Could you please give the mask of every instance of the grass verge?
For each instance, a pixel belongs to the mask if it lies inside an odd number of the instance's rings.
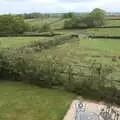
[[[46,89],[34,86],[35,85],[30,85],[17,82],[7,82],[0,81],[0,120],[60,120],[62,119],[64,115],[72,101],[75,97],[75,95],[63,91],[57,90]]]

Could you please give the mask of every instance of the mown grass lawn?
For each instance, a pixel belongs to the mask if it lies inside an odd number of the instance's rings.
[[[66,112],[73,99],[75,98],[75,95],[60,90],[56,90],[46,89],[31,85],[21,83],[17,82],[5,82],[1,81],[0,84],[0,120],[62,120],[62,119]]]

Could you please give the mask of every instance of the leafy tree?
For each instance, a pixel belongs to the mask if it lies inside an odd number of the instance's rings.
[[[84,27],[91,28],[89,27],[93,28],[91,27],[96,27],[104,25],[104,23],[105,19],[104,21],[105,14],[106,13],[102,10],[98,8],[95,9],[90,13],[83,16],[75,16],[70,19],[65,21],[64,26],[66,28],[86,28]]]
[[[66,20],[64,24],[64,28],[78,28],[83,26],[84,28],[85,26],[85,24],[81,22],[80,23],[81,19],[82,18],[75,16],[70,19]]]
[[[71,18],[75,16],[74,13],[70,12],[69,13],[65,13],[63,16],[64,19],[69,18]]]
[[[28,28],[28,25],[24,22],[24,18],[22,17],[15,16],[11,15],[3,15],[1,16],[0,17],[0,33],[9,34],[21,34],[25,32]]]
[[[97,8],[96,8],[89,14],[89,18],[91,21],[91,26],[100,26],[104,25],[105,12],[101,9]]]

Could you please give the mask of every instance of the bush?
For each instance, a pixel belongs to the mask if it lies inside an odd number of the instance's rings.
[[[94,97],[98,99],[103,99],[120,104],[120,100],[119,89],[116,88],[114,84],[107,79],[107,76],[112,72],[112,68],[111,67],[102,65],[98,63],[93,63],[90,67],[86,68],[88,72],[87,73],[83,70],[81,66],[79,67],[79,71],[76,73],[72,67],[71,65],[65,65],[58,61],[54,58],[50,60],[49,59],[45,61],[41,61],[40,64],[34,64],[38,62],[37,61],[27,56],[26,58],[26,54],[22,52],[18,51],[17,52],[9,50],[5,51],[4,50],[0,52],[0,77],[3,79],[7,79],[12,80],[21,81],[38,85],[42,87],[51,87],[49,88],[56,87],[61,87],[69,91],[71,91],[84,96],[89,96]]]
[[[26,54],[22,53],[24,52],[16,51],[18,52],[5,50],[1,51],[0,52],[0,78],[5,79],[13,80],[18,81],[22,81],[39,85],[42,87],[50,87],[54,85],[58,85],[58,87],[61,83],[60,78],[62,81],[62,79],[59,73],[64,68],[57,67],[57,64],[51,61],[43,62],[42,61],[40,65],[33,64],[37,61],[35,61],[30,57],[26,57]]]
[[[24,21],[24,19],[25,18],[16,16],[10,15],[1,15],[0,18],[0,33],[3,34],[23,34],[28,28],[28,23],[27,25]]]

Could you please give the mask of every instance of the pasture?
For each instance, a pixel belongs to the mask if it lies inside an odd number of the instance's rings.
[[[112,26],[120,26],[120,20],[106,20],[105,25],[105,26],[109,26],[107,27]]]
[[[72,29],[64,29],[64,19],[58,18],[50,18],[46,19],[28,19],[24,21],[30,25],[40,27],[44,24],[49,24],[52,29],[48,32],[44,32],[44,34],[58,33],[58,35],[47,37],[48,36],[40,37],[0,37],[0,50],[5,50],[3,49],[8,48],[8,56],[0,53],[0,71],[3,75],[2,81],[0,81],[0,104],[1,108],[0,117],[1,120],[34,120],[62,120],[69,106],[72,101],[76,96],[76,94],[86,96],[90,98],[101,100],[106,100],[110,102],[120,104],[120,98],[119,94],[120,88],[120,76],[119,72],[120,64],[120,39],[95,39],[89,38],[89,35],[104,36],[120,36],[120,28],[89,28],[80,29],[82,28]],[[108,27],[113,26],[120,26],[120,20],[116,17],[112,17],[108,16],[104,26]],[[3,82],[4,77],[8,77],[7,80],[15,80],[25,82],[25,83],[15,82]],[[36,84],[39,86],[29,85],[32,84]],[[34,34],[34,32],[29,32],[29,34]],[[31,84],[24,84],[27,82]],[[94,63],[96,68],[93,67]],[[99,93],[94,93],[97,91]],[[58,90],[55,88],[59,88]],[[68,92],[64,92],[67,90]],[[74,92],[73,94],[70,92]]]
[[[89,29],[87,30],[87,34],[101,36],[120,36],[120,28],[96,28],[94,29]]]
[[[30,44],[36,41],[38,41],[42,42],[48,40],[48,38],[40,37],[1,37],[0,40],[0,48],[19,48],[26,45]]]
[[[42,25],[46,24],[50,24],[51,28],[54,29],[60,29],[64,27],[64,19],[58,18],[51,18],[45,19],[41,19],[37,18],[39,19],[26,19],[25,22],[33,26],[41,27]]]
[[[115,68],[119,69],[120,61],[119,57],[120,53],[120,46],[119,48],[120,41],[118,40],[111,40],[113,39],[106,40],[102,39],[98,39],[80,38],[82,39],[74,40],[72,42],[57,46],[47,50],[43,50],[42,52],[35,52],[34,55],[35,59],[42,61],[49,60],[47,59],[51,60],[54,58],[61,62],[65,65],[70,64],[75,70],[80,68],[76,65],[90,65],[95,62],[112,66]],[[115,80],[117,79],[119,85],[119,81],[120,77],[116,76],[119,72],[115,71],[117,72],[113,71],[115,72],[112,74],[112,78],[113,76]]]
[[[120,40],[108,39],[93,39],[86,37],[89,35],[115,36],[119,36],[120,34],[120,28],[96,28],[92,29],[75,29],[67,30],[63,29],[57,30],[53,30],[56,32],[64,35],[67,34],[67,35],[72,34],[79,34],[80,38],[72,38],[74,39],[70,42],[65,43],[61,45],[51,47],[50,49],[44,49],[41,51],[37,50],[39,51],[28,52],[30,53],[25,55],[35,60],[37,60],[38,63],[41,63],[41,61],[53,60],[54,58],[61,62],[64,65],[72,65],[72,66],[75,71],[79,69],[79,68],[75,66],[80,65],[88,65],[88,66],[95,62],[97,62],[106,65],[106,64],[109,65],[118,70],[119,69],[120,61],[120,50],[119,43],[120,45]],[[51,40],[56,39],[56,37],[9,37],[1,37],[0,40],[0,44],[1,48],[21,48],[24,46],[28,46],[33,44],[37,42],[40,43],[44,43]],[[63,20],[59,21],[57,22],[59,23],[53,23],[60,18],[49,18],[48,20],[44,20],[41,22],[50,23],[48,24],[52,23],[52,25],[54,28],[59,26],[59,25],[63,24]],[[30,19],[32,20],[26,20],[26,22],[30,22],[28,23],[34,25],[36,24],[37,26],[41,25],[40,20],[41,19]],[[119,25],[119,20],[105,20],[109,27],[109,25],[116,26],[114,25]],[[111,74],[115,81],[117,79],[118,82],[117,83],[119,87],[119,80],[120,78],[119,73],[118,71],[115,71]],[[57,39],[61,38],[60,37],[58,34]]]

